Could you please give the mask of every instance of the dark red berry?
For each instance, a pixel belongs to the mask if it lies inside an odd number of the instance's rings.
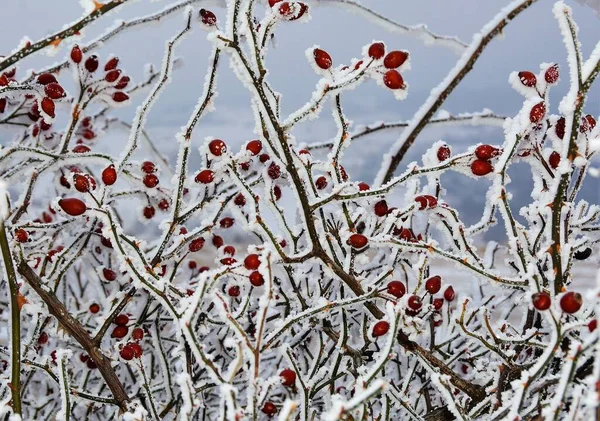
[[[472,162],[471,166],[471,170],[474,175],[481,176],[487,175],[493,171],[493,166],[490,161],[478,159],[477,159]]]
[[[249,276],[249,279],[251,284],[256,287],[261,287],[264,283],[264,279],[262,275],[257,271],[253,271]]]
[[[408,299],[408,304],[409,308],[415,311],[419,311],[422,307],[422,303],[421,298],[417,295],[411,295]]]
[[[216,15],[212,12],[208,10],[202,8],[201,10],[200,8],[199,14],[201,18],[202,23],[208,26],[215,26],[217,22],[217,20]]]
[[[158,202],[158,206],[160,210],[165,211],[169,209],[170,205],[170,203],[168,199],[164,198]]]
[[[251,270],[255,270],[259,268],[260,264],[260,260],[259,255],[255,254],[249,254],[244,260],[244,265],[246,269]]]
[[[326,178],[325,176],[322,176],[318,177],[315,183],[316,187],[318,190],[322,190],[326,188],[328,183]]]
[[[404,284],[400,281],[392,281],[387,284],[387,292],[392,295],[398,298],[400,298],[405,295],[406,291],[406,288]]]
[[[100,305],[96,303],[94,303],[89,306],[89,311],[93,314],[97,314],[100,310]]]
[[[560,76],[558,64],[554,64],[546,70],[544,77],[547,83],[553,84],[557,82]]]
[[[281,174],[281,170],[279,166],[273,162],[272,162],[269,167],[267,171],[268,174],[271,179],[276,179],[280,178]]]
[[[374,208],[374,212],[377,216],[381,217],[385,216],[388,212],[388,206],[386,200],[382,200],[375,203]]]
[[[209,144],[209,149],[211,153],[215,156],[221,156],[222,154],[227,152],[227,147],[225,143],[225,142],[220,139],[213,139]]]
[[[91,149],[87,146],[85,145],[79,144],[72,149],[72,152],[77,153],[85,153],[90,152]]]
[[[138,328],[133,329],[131,336],[131,338],[137,341],[138,341],[142,340],[144,336],[144,332],[143,329],[138,327]]]
[[[108,281],[114,281],[117,277],[117,273],[112,270],[108,268],[104,268],[103,270],[103,274],[104,278]]]
[[[228,294],[232,297],[238,297],[240,294],[240,290],[239,286],[235,285],[233,286],[231,286],[228,290]]]
[[[154,174],[146,174],[143,179],[143,182],[145,186],[149,188],[153,188],[157,186],[159,183],[159,178]]]
[[[109,83],[114,83],[119,78],[121,74],[121,70],[119,69],[113,69],[115,70],[110,70],[105,76],[105,81]]]
[[[262,142],[259,140],[250,140],[246,146],[246,150],[248,150],[251,154],[255,156],[259,154],[261,152],[262,148]]]
[[[189,246],[189,250],[192,252],[196,252],[202,249],[204,245],[205,241],[203,238],[197,238],[190,242]]]
[[[144,206],[143,213],[144,217],[148,219],[152,219],[155,215],[156,211],[154,207],[152,206],[146,206],[145,208]]]
[[[563,295],[560,300],[560,306],[563,312],[571,314],[576,313],[581,307],[583,302],[581,294],[571,291]]]
[[[330,55],[325,51],[321,49],[317,48],[313,51],[314,60],[318,67],[324,70],[331,68],[332,64],[332,60]]]
[[[596,330],[597,326],[597,319],[592,319],[588,324],[588,328],[590,332],[594,332]]]
[[[77,174],[75,174],[73,179],[74,183],[74,186],[77,191],[84,193],[89,191],[90,184],[87,177],[83,175]]]
[[[72,61],[77,64],[78,64],[82,61],[83,55],[82,51],[78,45],[74,45],[71,50],[70,56]]]
[[[129,76],[126,75],[121,77],[115,86],[115,89],[117,89],[121,90],[127,87],[130,81],[131,80]]]
[[[532,302],[534,306],[537,310],[542,311],[547,310],[551,305],[551,298],[549,294],[545,292],[537,292],[532,295]]]
[[[95,72],[98,68],[99,67],[99,63],[98,59],[96,55],[91,55],[93,56],[88,57],[85,62],[84,65],[87,71],[91,73]]]
[[[536,77],[532,72],[528,71],[520,71],[518,74],[519,79],[521,83],[525,86],[529,87],[533,87],[535,86],[537,82],[537,78]]]
[[[550,155],[548,160],[550,165],[553,169],[555,169],[559,166],[561,158],[559,153],[555,151],[553,151]]]
[[[358,184],[359,190],[360,191],[366,191],[370,189],[370,186],[366,183],[362,182]]]
[[[210,184],[214,179],[214,172],[208,169],[207,169],[200,171],[195,177],[195,181],[198,183],[206,184]]]
[[[452,286],[448,286],[444,292],[444,298],[445,300],[450,302],[454,300],[455,298],[455,294],[454,290]]]
[[[436,276],[431,277],[426,281],[425,286],[426,290],[431,294],[435,294],[439,292],[441,288],[441,277],[436,275]]]
[[[374,337],[379,337],[384,335],[388,332],[389,328],[390,327],[388,322],[386,321],[379,321],[373,326],[372,333]]]
[[[437,152],[437,157],[440,162],[444,161],[450,158],[451,154],[451,152],[450,148],[446,145],[444,145],[439,148]]]
[[[59,200],[58,205],[62,208],[64,212],[71,216],[77,216],[81,215],[86,212],[87,208],[86,204],[82,200],[75,198],[65,198]]]
[[[217,249],[223,246],[224,242],[222,237],[217,235],[214,235],[212,239],[212,243]]]
[[[273,194],[275,198],[276,201],[280,200],[281,196],[282,196],[282,192],[280,187],[276,185],[276,186],[273,187]]]
[[[47,85],[53,83],[57,84],[58,81],[54,75],[50,73],[43,73],[37,76],[37,83],[41,84],[42,85]]]
[[[114,322],[114,324],[122,326],[127,325],[129,322],[129,317],[125,314],[118,314],[120,315],[116,316],[113,322]]]
[[[395,69],[401,66],[407,60],[409,55],[408,52],[396,50],[390,52],[385,56],[384,61],[384,67],[391,69]]]
[[[403,78],[400,73],[396,70],[388,70],[383,77],[383,81],[385,85],[389,88],[394,90],[404,88],[404,83]]]
[[[433,306],[435,310],[439,310],[442,308],[443,304],[443,299],[439,298],[435,298],[433,301]]]
[[[238,206],[243,206],[246,204],[246,200],[243,194],[242,193],[238,193],[235,197],[234,199],[234,203]]]
[[[231,255],[231,256],[235,255],[236,251],[235,247],[231,245],[228,245],[223,248],[223,253],[227,255]]]
[[[14,236],[16,241],[20,243],[24,243],[28,241],[28,233],[23,229],[20,228],[16,230]]]
[[[49,338],[48,334],[44,331],[43,332],[42,331],[38,337],[38,341],[37,339],[38,344],[43,345],[47,343],[49,339]]]
[[[233,218],[229,217],[225,217],[221,219],[219,223],[221,228],[227,229],[233,226],[235,221]]]
[[[274,403],[268,401],[266,402],[265,402],[261,410],[264,413],[270,417],[276,414],[277,413],[277,409]]]
[[[121,325],[117,325],[112,332],[111,337],[114,338],[120,339],[124,338],[127,334],[129,330],[127,326]]]
[[[566,122],[565,118],[564,117],[560,117],[557,121],[555,127],[555,132],[557,136],[561,139],[563,139],[565,134]]]
[[[41,102],[40,106],[43,111],[51,118],[55,118],[55,105],[54,101],[50,98],[48,97],[44,97]]]
[[[119,62],[119,58],[117,57],[111,57],[113,58],[109,59],[105,65],[104,70],[107,72],[114,70],[117,68]]]
[[[114,165],[110,165],[110,166],[104,169],[102,173],[102,180],[104,184],[109,185],[113,185],[116,181],[117,177],[117,173],[115,168]]]
[[[112,98],[114,102],[120,103],[129,100],[129,96],[126,93],[119,91],[112,93]]]
[[[536,124],[542,121],[546,113],[546,107],[544,102],[540,102],[535,105],[534,105],[530,111],[529,118],[531,123],[535,123]]]
[[[282,379],[282,384],[287,387],[290,387],[294,385],[296,380],[296,372],[290,369],[285,369],[280,372],[280,376]]]
[[[489,160],[494,157],[496,157],[500,153],[499,149],[494,147],[494,146],[487,144],[482,144],[484,145],[479,145],[475,150],[475,154],[479,159],[484,160]]]
[[[351,246],[355,249],[359,250],[363,248],[368,244],[368,240],[367,237],[361,234],[352,234],[349,238],[347,242],[347,244]]]
[[[370,45],[368,52],[369,57],[370,57],[377,60],[383,57],[385,53],[385,47],[384,43],[380,42],[378,42]]]

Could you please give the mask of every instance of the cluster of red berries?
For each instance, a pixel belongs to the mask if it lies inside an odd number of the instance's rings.
[[[570,291],[562,295],[562,296],[559,302],[561,310],[565,313],[572,314],[578,312],[581,308],[583,304],[583,300],[582,295],[576,292]],[[532,294],[532,302],[535,308],[539,311],[544,311],[549,309],[552,302],[550,295],[544,291],[543,291]]]
[[[471,164],[471,170],[473,174],[479,176],[483,176],[491,173],[494,169],[491,159],[498,156],[501,152],[500,149],[488,144],[483,144],[478,146],[475,150],[475,154],[476,158]]]

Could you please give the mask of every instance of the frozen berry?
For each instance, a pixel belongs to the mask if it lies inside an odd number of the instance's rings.
[[[322,190],[326,188],[328,184],[327,180],[325,176],[319,176],[315,182],[315,185],[318,190]]]
[[[157,186],[159,183],[159,178],[154,174],[146,174],[143,179],[143,182],[145,186],[149,188],[153,188]]]
[[[251,154],[255,156],[259,154],[261,152],[262,148],[262,142],[259,140],[250,140],[246,146],[246,150],[248,150]]]
[[[72,61],[77,64],[81,62],[83,58],[83,54],[79,46],[78,45],[74,45],[71,50],[70,56]]]
[[[90,313],[95,314],[97,314],[100,310],[100,305],[96,303],[94,303],[90,305],[89,308]]]
[[[154,207],[152,206],[146,206],[145,208],[144,206],[143,213],[144,217],[148,219],[152,219],[155,215],[156,212]]]
[[[549,294],[545,292],[541,291],[543,292],[537,292],[532,295],[532,302],[534,306],[537,310],[542,311],[546,310],[550,308],[551,302],[551,298]]]
[[[264,283],[264,279],[263,277],[258,271],[254,271],[249,275],[249,279],[251,284],[256,287],[262,286]]]
[[[382,42],[378,42],[370,45],[368,51],[368,56],[372,58],[377,60],[383,57],[385,53],[385,46]]]
[[[228,290],[228,295],[230,295],[232,297],[238,297],[240,294],[240,290],[239,286],[235,285],[233,286],[231,286]]]
[[[127,334],[129,330],[127,326],[123,325],[117,325],[112,332],[111,337],[114,338],[120,339],[124,338]]]
[[[518,74],[519,79],[523,85],[529,87],[533,87],[536,85],[537,81],[536,75],[529,71],[520,71]]]
[[[117,325],[123,326],[128,324],[129,322],[129,317],[125,314],[119,314],[119,315],[115,317],[114,322]]]
[[[117,177],[117,173],[115,168],[114,165],[110,165],[110,166],[104,169],[102,173],[102,180],[104,184],[109,185],[113,185],[116,181]]]
[[[282,384],[287,387],[290,387],[294,385],[296,380],[296,372],[290,369],[285,369],[280,372],[280,376],[282,379]]]
[[[104,278],[108,281],[114,281],[117,277],[117,273],[112,270],[108,268],[104,268],[103,270],[103,274]]]
[[[382,200],[377,202],[374,206],[374,212],[377,216],[381,217],[385,216],[388,212],[388,206],[386,200]]]
[[[417,295],[411,295],[408,299],[408,307],[413,310],[415,311],[419,311],[422,307],[422,303],[421,298]]]
[[[392,281],[387,284],[387,293],[388,293],[398,298],[400,298],[405,295],[406,291],[406,287],[405,286],[402,282],[398,281]]]
[[[206,184],[210,184],[214,179],[214,173],[212,170],[206,169],[201,171],[195,176],[195,181],[198,183]]]
[[[368,244],[368,240],[367,237],[361,234],[352,234],[349,238],[347,242],[347,244],[351,246],[355,249],[359,250],[363,248]]]
[[[486,160],[477,159],[472,162],[471,166],[471,170],[474,175],[481,176],[487,175],[493,171],[493,166],[491,162]]]
[[[203,238],[197,238],[190,242],[189,246],[189,250],[192,252],[196,252],[202,249],[204,245],[205,241]]]
[[[394,90],[404,88],[404,83],[403,78],[400,73],[396,70],[388,70],[383,77],[383,81],[385,85],[389,88]]]
[[[545,72],[544,77],[547,83],[553,84],[557,82],[560,76],[558,64],[554,64],[548,68]]]
[[[571,291],[563,295],[560,300],[560,306],[563,312],[571,314],[576,313],[581,307],[583,302],[581,294]]]
[[[84,64],[85,67],[87,71],[91,73],[95,72],[98,68],[99,67],[99,63],[98,59],[96,55],[90,55],[86,60]]]
[[[559,153],[555,151],[553,151],[550,155],[548,160],[551,167],[554,169],[558,168],[561,158]]]
[[[425,283],[425,287],[427,291],[431,294],[435,294],[439,292],[441,288],[441,277],[436,275],[437,276],[430,277]]]
[[[259,255],[255,254],[249,254],[244,260],[244,265],[246,269],[251,270],[255,270],[259,268],[260,264],[260,262]]]
[[[408,53],[404,51],[395,50],[390,52],[385,56],[384,61],[384,66],[389,69],[395,69],[403,65],[408,58]]]
[[[20,228],[15,231],[15,240],[20,243],[24,243],[28,241],[28,234],[24,229],[20,229]]]
[[[452,286],[448,286],[444,292],[444,298],[445,300],[450,302],[454,300],[455,298],[455,292]]]
[[[540,102],[535,105],[534,105],[530,111],[529,118],[531,123],[536,123],[536,124],[542,121],[546,113],[546,107],[544,102]]]
[[[379,337],[384,335],[388,332],[389,328],[390,327],[388,322],[386,321],[379,321],[373,326],[372,333],[374,337]]]
[[[318,67],[324,70],[325,70],[329,69],[332,65],[332,60],[330,55],[325,51],[321,49],[317,48],[313,51],[314,60]]]
[[[65,198],[59,200],[58,205],[62,208],[64,212],[71,216],[77,216],[81,215],[86,212],[87,208],[85,203],[79,199],[75,198]]]
[[[225,143],[225,142],[220,139],[213,139],[209,144],[209,149],[211,153],[215,156],[220,156],[225,153],[227,152],[227,147]]]
[[[446,145],[439,147],[438,151],[437,152],[437,157],[440,162],[444,161],[450,158],[451,154],[451,152],[450,148]]]
[[[497,156],[499,153],[499,149],[491,145],[487,144],[482,144],[484,145],[480,145],[475,149],[475,153],[476,157],[482,160],[488,160],[492,158]]]

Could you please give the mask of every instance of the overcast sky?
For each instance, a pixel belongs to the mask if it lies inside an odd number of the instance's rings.
[[[410,87],[406,101],[396,101],[391,93],[372,82],[367,83],[343,97],[343,104],[349,118],[356,124],[365,124],[380,120],[402,120],[410,118],[431,91],[444,77],[458,59],[456,52],[439,46],[426,46],[417,38],[387,32],[376,24],[337,6],[326,6],[324,1],[312,10],[312,20],[305,24],[290,23],[282,25],[276,35],[277,48],[271,50],[268,57],[271,83],[283,94],[283,111],[288,114],[307,101],[318,78],[306,61],[304,50],[316,44],[329,51],[336,65],[360,56],[362,47],[375,39],[385,41],[389,48],[407,49],[411,52],[412,69],[404,75]],[[472,112],[487,108],[504,115],[514,115],[522,106],[522,97],[509,87],[508,76],[513,70],[539,70],[539,63],[559,62],[565,76],[551,97],[554,113],[561,95],[568,90],[564,46],[552,12],[553,0],[540,0],[509,24],[502,38],[494,40],[461,85],[446,102],[443,108],[453,113]],[[399,23],[408,25],[425,24],[437,34],[454,35],[467,43],[509,0],[362,0],[363,4]],[[173,135],[186,121],[201,91],[210,47],[205,32],[197,28],[178,49],[176,55],[184,57],[184,66],[177,70],[174,80],[151,113],[149,121],[151,133],[165,152],[172,154],[174,150]],[[78,0],[2,0],[0,54],[8,54],[25,35],[34,41],[49,34],[81,16],[82,8]],[[221,137],[231,144],[239,144],[253,137],[253,126],[247,93],[224,62],[219,75],[217,109],[196,130],[194,141],[198,143],[206,136]],[[121,67],[136,80],[140,80],[145,63],[160,65],[166,39],[182,28],[181,12],[161,22],[125,33],[107,44],[96,53],[104,59],[111,52],[121,57]],[[351,168],[354,179],[372,180],[381,156],[397,137],[397,132],[361,140],[346,157],[345,165]],[[501,129],[451,128],[425,131],[408,159],[417,159],[418,153],[438,139],[443,139],[460,149],[481,141],[502,143]],[[146,15],[175,2],[141,0],[121,7],[83,32],[79,43],[84,44],[102,32],[116,20]],[[598,1],[588,0],[588,7],[573,0],[566,0],[572,7],[579,28],[583,52],[586,58],[600,38],[600,19],[594,10]],[[309,142],[327,140],[336,133],[328,110],[318,120],[302,125],[295,133],[299,141]],[[66,56],[72,43],[65,43],[53,58],[41,53],[23,61],[20,70],[48,65]],[[587,105],[587,112],[598,116],[600,112],[600,84],[596,83]],[[471,191],[485,189],[485,182],[474,189],[466,187],[471,182],[463,177],[452,181]],[[219,2],[197,2],[213,10],[221,20],[224,16],[224,8],[208,6]],[[132,106],[122,114],[130,119],[136,107]],[[464,206],[471,198],[462,195],[458,200]],[[597,180],[593,180],[592,193],[597,196]]]

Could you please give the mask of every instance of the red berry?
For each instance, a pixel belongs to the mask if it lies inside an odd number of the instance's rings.
[[[384,43],[380,42],[378,42],[370,45],[368,52],[369,57],[370,57],[377,60],[383,57],[385,53],[385,47]]]
[[[47,343],[49,339],[49,338],[48,334],[44,331],[43,332],[42,331],[38,337],[38,341],[37,339],[38,344],[43,345]]]
[[[332,65],[332,60],[330,55],[325,51],[321,49],[317,48],[313,50],[313,54],[315,62],[319,68],[325,70],[329,69]]]
[[[366,191],[370,189],[370,186],[366,183],[362,182],[358,184],[359,190],[360,191]]]
[[[71,59],[74,63],[78,64],[82,61],[83,55],[82,51],[78,45],[74,45],[72,48],[70,55]]]
[[[117,325],[112,332],[111,337],[114,338],[121,339],[125,337],[127,335],[128,331],[128,327],[123,325]]]
[[[223,141],[219,139],[213,139],[209,144],[209,149],[211,153],[215,156],[221,156],[222,154],[227,152],[227,147],[224,141]]]
[[[72,152],[77,153],[85,153],[90,152],[91,149],[88,146],[80,144],[80,145],[75,146],[72,150]]]
[[[223,253],[231,256],[235,255],[236,251],[235,247],[231,245],[228,245],[223,248]]]
[[[234,203],[238,206],[243,206],[246,204],[246,200],[243,194],[242,193],[238,193],[235,197],[234,199]]]
[[[551,298],[549,294],[545,292],[537,292],[532,295],[532,302],[534,306],[537,310],[542,311],[547,310],[551,305]]]
[[[419,311],[422,307],[422,303],[421,298],[417,295],[411,295],[408,299],[408,304],[409,308],[415,311]]]
[[[47,85],[52,83],[57,84],[58,81],[54,75],[49,73],[43,73],[37,76],[37,83],[41,84],[42,85]],[[45,94],[49,96],[51,95]]]
[[[280,372],[280,376],[282,379],[282,384],[287,387],[290,387],[294,385],[296,380],[296,372],[290,369],[285,369]]]
[[[557,82],[559,78],[560,73],[559,72],[559,68],[558,64],[554,64],[546,70],[544,77],[547,83],[553,84]]]
[[[121,74],[121,70],[119,69],[113,69],[115,70],[110,70],[105,76],[105,81],[109,83],[114,83],[119,78]]]
[[[120,103],[129,100],[129,96],[126,93],[119,91],[112,93],[112,98],[114,102]]]
[[[492,146],[488,144],[482,144],[484,145],[480,145],[475,149],[475,153],[476,157],[482,160],[489,160],[494,157],[498,155],[500,153],[499,149]]]
[[[100,307],[99,304],[95,303],[94,303],[89,306],[89,310],[92,314],[96,314],[100,311]]]
[[[248,150],[251,154],[255,156],[259,154],[261,152],[262,148],[262,142],[259,140],[250,140],[246,146],[246,150]]]
[[[396,50],[390,52],[385,56],[384,61],[384,67],[391,69],[395,69],[401,66],[407,60],[409,55],[408,52]]]
[[[134,358],[140,358],[143,354],[143,348],[137,343],[133,343],[128,343],[121,349],[120,354],[121,358],[128,361]]]
[[[283,0],[268,0],[270,7],[272,7],[277,3],[281,2]]]
[[[268,401],[266,402],[265,402],[261,410],[264,413],[270,417],[276,414],[277,413],[277,409],[274,403]]]
[[[260,262],[259,255],[255,254],[249,254],[244,260],[244,265],[246,269],[251,270],[255,270],[259,268],[260,264]]]
[[[322,190],[326,188],[328,183],[326,178],[325,176],[322,176],[318,177],[315,183],[316,187],[318,190]]]
[[[127,87],[131,79],[129,78],[131,77],[124,75],[126,76],[122,76],[114,87],[117,89],[121,90]]]
[[[20,229],[20,228],[16,230],[14,236],[15,236],[15,240],[20,243],[23,243],[28,241],[28,234],[24,229]]]
[[[264,283],[264,279],[262,275],[257,271],[253,271],[249,276],[249,279],[251,284],[256,287],[261,287]]]
[[[135,340],[138,341],[144,338],[144,333],[143,329],[142,329],[138,327],[138,328],[133,329],[131,337]]]
[[[281,174],[281,170],[279,166],[273,162],[272,162],[269,167],[267,171],[268,174],[270,178],[274,180],[280,178]]]
[[[146,206],[145,208],[144,206],[143,213],[144,217],[148,219],[152,219],[155,215],[156,212],[154,207],[152,206]]]
[[[55,117],[55,105],[54,101],[50,98],[45,96],[42,100],[40,105],[42,110],[50,117],[53,118]]]
[[[561,158],[559,153],[555,151],[554,151],[550,154],[549,159],[549,163],[552,168],[555,169],[559,166]]]
[[[117,275],[113,270],[106,268],[103,269],[103,274],[104,278],[108,281],[114,281],[117,277]]]
[[[105,65],[104,70],[107,72],[111,71],[117,68],[119,62],[119,58],[117,57],[111,57],[113,58],[109,59]]]
[[[150,161],[144,161],[141,166],[141,171],[147,174],[148,174],[156,172],[156,167],[154,163]]]
[[[385,85],[389,88],[394,90],[404,88],[404,83],[403,79],[401,75],[398,71],[394,70],[389,70],[384,74],[383,79]]]
[[[46,96],[54,100],[62,98],[66,95],[64,90],[61,85],[58,84],[53,82],[46,85],[44,89]]]
[[[203,238],[197,238],[190,242],[189,246],[189,250],[192,252],[196,252],[202,249],[204,245],[205,241]]]
[[[163,198],[158,202],[158,206],[160,210],[165,211],[169,209],[170,205],[169,200],[165,198]]]
[[[566,121],[564,117],[560,117],[557,121],[555,127],[555,132],[557,136],[561,139],[563,139],[565,134],[565,131]]]
[[[77,174],[75,174],[73,179],[74,181],[74,186],[77,191],[84,193],[89,191],[90,184],[87,177],[83,175]]]
[[[435,298],[433,301],[433,306],[435,310],[439,310],[442,308],[443,304],[443,299],[439,298]]]
[[[589,114],[582,118],[582,124],[580,128],[580,132],[584,133],[585,132],[590,131],[594,129],[596,125],[596,121],[592,115]]]
[[[563,312],[571,314],[576,313],[581,307],[583,302],[581,294],[571,291],[563,295],[560,300],[560,306]]]
[[[110,165],[110,166],[104,169],[102,173],[102,180],[104,184],[109,185],[113,185],[116,181],[117,177],[117,173],[115,168],[114,165]]]
[[[202,23],[208,26],[215,26],[217,22],[217,20],[216,15],[212,12],[208,10],[202,8],[201,10],[200,8],[199,14],[201,18]]]
[[[228,294],[232,297],[238,297],[240,294],[240,290],[239,286],[235,285],[233,286],[231,286],[228,290]]]
[[[523,85],[529,87],[533,87],[535,86],[537,82],[537,78],[536,77],[532,72],[528,71],[520,71],[518,74],[519,79]]]
[[[112,249],[113,247],[111,242],[108,238],[102,237],[101,238],[101,242],[105,247],[110,248]]]
[[[444,292],[444,298],[445,300],[450,302],[454,300],[455,298],[455,294],[454,290],[452,286],[448,286]]]
[[[64,212],[71,216],[77,216],[81,215],[86,212],[87,208],[85,203],[79,199],[75,198],[65,198],[59,200],[58,205],[62,208]]]
[[[223,246],[224,242],[222,237],[217,235],[214,235],[212,239],[212,243],[217,249]]]
[[[220,260],[221,264],[226,265],[224,266],[229,266],[234,264],[238,261],[234,258],[230,257],[226,257]]]
[[[388,332],[389,328],[389,323],[386,321],[379,321],[373,326],[372,333],[374,337],[379,337],[384,335]]]
[[[546,107],[544,102],[540,102],[535,105],[534,105],[530,111],[529,118],[531,123],[538,123],[542,121],[546,113]]]
[[[159,178],[154,174],[146,174],[143,179],[143,182],[145,186],[149,188],[153,188],[157,186],[159,183]]]
[[[98,59],[96,55],[91,55],[93,56],[88,57],[85,62],[84,65],[87,71],[91,73],[95,72],[98,69],[99,63]]]
[[[280,200],[281,196],[282,196],[282,192],[280,187],[276,185],[276,186],[273,187],[273,193],[276,201]]]
[[[235,221],[233,218],[229,217],[225,217],[220,220],[220,227],[225,229],[229,228],[233,226]]]
[[[195,177],[195,181],[198,183],[206,184],[210,184],[214,179],[214,172],[208,169],[207,169],[200,171]]]
[[[0,113],[4,113],[5,109],[6,109],[6,105],[7,103],[6,98],[0,98]]]
[[[358,250],[362,249],[368,244],[368,240],[367,237],[361,234],[352,234],[349,238],[347,242],[347,244]]]
[[[374,212],[377,216],[381,217],[385,216],[388,212],[388,206],[386,200],[381,200],[374,205]]]
[[[268,154],[264,153],[259,156],[260,163],[264,163],[270,160],[270,156]]]
[[[471,170],[474,175],[481,176],[487,175],[493,171],[493,166],[490,161],[477,159],[472,162],[471,166]]]
[[[387,293],[388,293],[398,298],[400,298],[405,295],[406,291],[406,287],[405,286],[402,282],[398,281],[392,281],[387,284]]]
[[[86,363],[88,369],[92,370],[97,368],[97,365],[95,361],[94,361],[90,358]]]
[[[590,332],[594,332],[596,330],[597,326],[597,319],[592,319],[588,324],[588,328]]]
[[[437,152],[437,157],[440,162],[444,161],[450,158],[451,154],[451,150],[448,146],[444,145],[439,148]]]
[[[426,280],[425,286],[426,290],[431,294],[435,294],[439,292],[441,288],[441,277],[436,275]]]
[[[119,315],[115,317],[114,321],[113,321],[115,325],[123,326],[127,325],[129,322],[129,317],[125,314],[119,314]]]

